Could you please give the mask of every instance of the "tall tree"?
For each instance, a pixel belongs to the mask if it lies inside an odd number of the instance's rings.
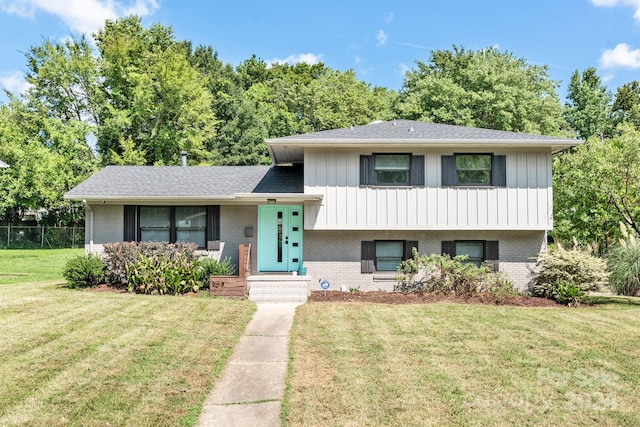
[[[595,138],[579,147],[575,151],[566,153],[554,160],[554,236],[563,241],[570,241],[573,237],[586,244],[597,242],[602,249],[607,245],[609,239],[618,235],[619,231],[618,222],[623,222],[640,234],[640,131],[628,124],[622,124],[617,130],[615,138],[605,139]]]
[[[407,72],[403,86],[394,108],[397,115],[407,119],[501,130],[555,135],[563,133],[564,123],[561,114],[561,106],[555,89],[559,84],[549,78],[547,66],[530,65],[525,60],[494,48],[488,48],[474,51],[454,46],[452,50],[432,50],[428,63],[417,61],[417,69]]]
[[[188,61],[189,53],[184,44],[176,41],[171,28],[156,24],[147,29],[143,28],[140,18],[134,16],[113,21],[107,20],[103,29],[99,30],[95,36],[100,56],[100,68],[106,100],[100,113],[102,126],[98,136],[98,149],[105,163],[111,162],[114,154],[121,155],[124,150],[122,141],[132,140],[138,155],[144,154],[147,164],[179,164],[180,152],[186,149],[190,154],[190,161],[194,163],[210,163],[215,155],[206,150],[206,144],[215,134],[215,117],[211,108],[212,98],[206,87],[206,80]]]
[[[383,88],[372,88],[367,84],[357,79],[352,69],[344,72],[332,69],[321,63],[310,65],[303,62],[294,65],[277,64],[268,69],[266,78],[250,86],[247,92],[247,97],[255,102],[259,114],[267,129],[269,137],[278,137],[301,133],[365,124],[377,119],[385,119],[390,117],[389,106],[393,95]]]
[[[100,89],[100,78],[98,73],[97,62],[89,43],[84,37],[68,39],[62,42],[45,41],[40,45],[32,46],[26,54],[27,64],[26,78],[31,87],[28,92],[27,97],[31,105],[42,109],[43,113],[48,116],[58,118],[64,122],[75,121],[81,121],[94,125],[100,124],[99,107],[103,99]]]
[[[595,136],[611,135],[611,122],[610,118],[611,102],[611,95],[601,81],[594,68],[590,67],[583,71],[581,76],[578,70],[575,70],[571,77],[568,87],[567,102],[565,106],[565,117],[570,127],[577,133],[579,137],[585,140]]]
[[[89,125],[81,121],[74,120],[66,123],[59,118],[43,116],[39,111],[29,108],[26,103],[13,98],[8,105],[0,105],[0,157],[11,166],[0,173],[0,186],[2,190],[0,200],[0,217],[7,221],[16,221],[22,218],[27,211],[44,209],[48,212],[47,220],[53,223],[66,223],[78,221],[82,217],[78,204],[62,199],[63,194],[95,171],[96,159],[85,141]]]
[[[212,161],[217,164],[234,165],[267,164],[271,162],[263,139],[267,136],[262,122],[257,114],[255,103],[247,99],[243,86],[244,80],[233,68],[230,64],[223,64],[218,58],[216,52],[209,46],[198,46],[189,57],[190,63],[206,78],[208,90],[212,95],[212,108],[217,121],[215,127],[215,136],[205,143],[209,151],[217,155]],[[187,48],[191,53],[191,45]]]
[[[640,129],[640,83],[636,80],[631,81],[617,88],[612,108],[615,123],[627,122],[632,124],[638,129]]]

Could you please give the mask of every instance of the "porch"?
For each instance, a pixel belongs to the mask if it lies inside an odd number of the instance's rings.
[[[311,276],[302,276],[295,273],[263,273],[251,274],[251,244],[241,244],[238,249],[239,255],[239,276],[211,276],[209,286],[209,292],[210,296],[248,297],[249,299],[258,303],[306,303],[311,283]]]

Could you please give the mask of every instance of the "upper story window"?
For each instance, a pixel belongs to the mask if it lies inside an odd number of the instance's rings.
[[[495,155],[486,153],[474,154],[464,154],[445,155],[441,157],[442,163],[442,186],[487,186],[506,187],[506,156],[502,155]]]
[[[375,185],[410,185],[410,160],[411,156],[407,154],[374,154]]]
[[[394,153],[381,153],[370,155],[360,155],[360,185],[379,186],[423,186],[425,183],[425,157],[422,155],[418,155]]]
[[[457,184],[462,185],[491,185],[492,163],[491,155],[481,154],[472,154],[468,155],[455,155]]]

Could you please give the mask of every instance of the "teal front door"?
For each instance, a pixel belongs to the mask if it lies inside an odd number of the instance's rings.
[[[285,272],[298,271],[302,263],[303,224],[302,219],[302,206],[263,205],[258,207],[258,271],[263,272]]]

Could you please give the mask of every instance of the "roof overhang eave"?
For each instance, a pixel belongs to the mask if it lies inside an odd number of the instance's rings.
[[[580,140],[561,139],[555,140],[537,140],[533,139],[529,140],[513,139],[473,139],[467,140],[453,139],[449,140],[445,139],[432,140],[410,139],[394,139],[390,140],[380,139],[359,139],[355,140],[333,139],[286,139],[271,139],[266,141],[270,154],[274,153],[271,147],[347,147],[378,146],[409,146],[432,147],[446,147],[469,146],[485,145],[495,147],[546,147],[565,146],[569,147],[579,145],[584,142]]]
[[[177,201],[184,202],[209,202],[217,200],[224,201],[232,200],[236,198],[236,195],[226,195],[222,196],[218,195],[196,196],[156,196],[104,195],[72,195],[66,194],[62,197],[69,200],[76,200],[88,203],[117,202],[123,202],[135,204],[138,202],[173,202]]]
[[[236,195],[238,201],[249,201],[261,203],[267,203],[271,200],[276,200],[276,203],[281,202],[293,203],[308,202],[317,202],[322,200],[324,196],[321,194],[288,193],[287,193],[242,193]]]

